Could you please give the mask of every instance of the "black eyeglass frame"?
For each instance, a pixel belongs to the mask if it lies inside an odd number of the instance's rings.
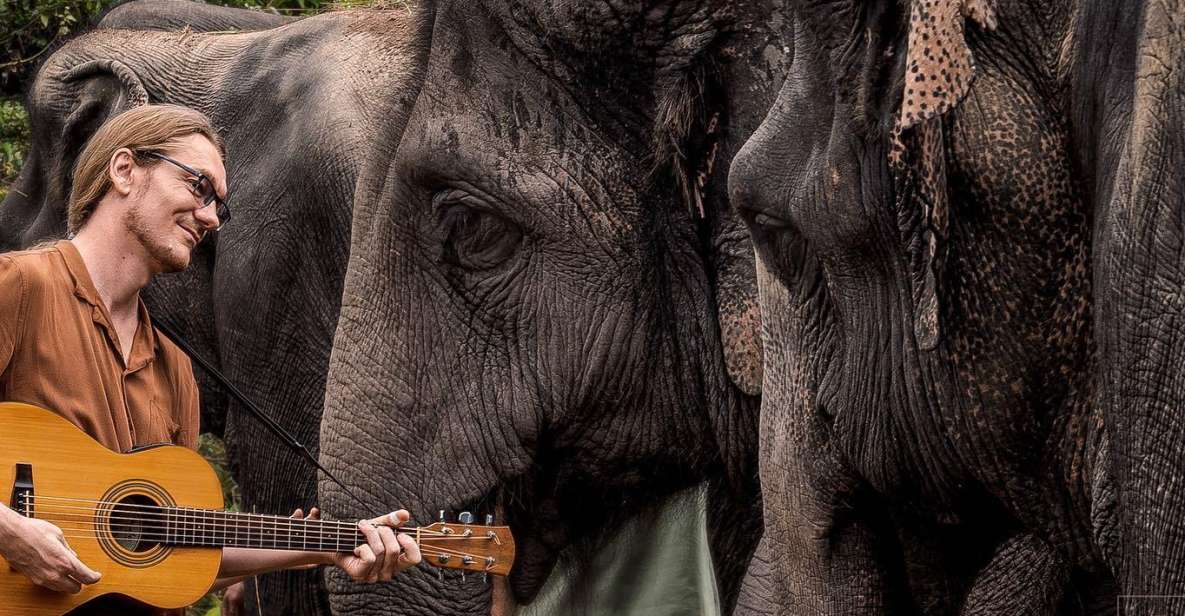
[[[212,180],[205,174],[187,165],[155,151],[136,151],[136,155],[162,160],[172,164],[195,177],[199,186],[204,180],[210,187],[210,192],[203,200],[203,204],[198,209],[205,208],[212,203],[216,204],[215,213],[219,222],[218,227],[211,228],[212,231],[217,231],[231,219],[231,213],[229,207],[217,194]]]

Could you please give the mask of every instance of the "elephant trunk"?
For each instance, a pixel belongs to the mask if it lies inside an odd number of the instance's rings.
[[[1179,288],[1185,274],[1185,226],[1181,225],[1185,191],[1185,134],[1182,130],[1185,86],[1177,69],[1185,58],[1180,2],[1147,3],[1122,7],[1086,5],[1077,38],[1081,42],[1074,81],[1078,138],[1088,145],[1083,166],[1092,173],[1095,229],[1093,250],[1097,355],[1096,389],[1109,441],[1109,476],[1100,478],[1094,505],[1095,534],[1109,554],[1121,588],[1121,613],[1185,613],[1185,526],[1185,492],[1179,487],[1185,463],[1176,444],[1185,430],[1181,402],[1185,397],[1185,306]]]

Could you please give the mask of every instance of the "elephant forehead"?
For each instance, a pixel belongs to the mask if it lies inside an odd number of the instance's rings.
[[[469,97],[450,96],[453,86],[448,78],[428,80],[413,112],[397,161],[404,177],[434,176],[471,182],[513,204],[543,209],[551,215],[566,213],[592,225],[599,236],[629,234],[653,195],[648,161],[627,149],[588,118],[567,92],[540,78],[498,79],[488,74],[471,86]]]
[[[641,51],[638,57],[657,58],[661,64],[675,65],[698,54],[729,20],[732,7],[728,3],[711,0],[680,0],[656,3],[629,3],[616,1],[576,2],[559,1],[541,2],[523,2],[512,0],[486,0],[483,4],[512,38],[521,39],[520,47],[527,49],[538,47],[543,57],[558,47],[580,56],[579,61],[591,64],[602,63],[605,54],[633,54]]]

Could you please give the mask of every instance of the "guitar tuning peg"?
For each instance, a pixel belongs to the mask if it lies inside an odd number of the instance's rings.
[[[464,511],[459,514],[458,521],[462,524],[468,525],[473,523],[474,517],[472,513],[468,511]]]
[[[439,522],[446,522],[446,517],[445,510],[439,510]]]
[[[493,526],[496,517],[492,514],[486,514],[484,518],[486,526]],[[483,583],[488,583],[489,579],[488,573],[483,572],[481,578]]]

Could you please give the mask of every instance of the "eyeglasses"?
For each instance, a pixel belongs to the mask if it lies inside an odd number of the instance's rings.
[[[202,209],[214,203],[216,204],[215,212],[219,222],[218,226],[211,229],[217,232],[231,217],[230,210],[226,203],[218,196],[212,180],[203,173],[171,158],[157,152],[149,151],[139,151],[139,155],[163,160],[176,166],[195,178],[188,181],[193,192],[203,203],[198,209]]]

